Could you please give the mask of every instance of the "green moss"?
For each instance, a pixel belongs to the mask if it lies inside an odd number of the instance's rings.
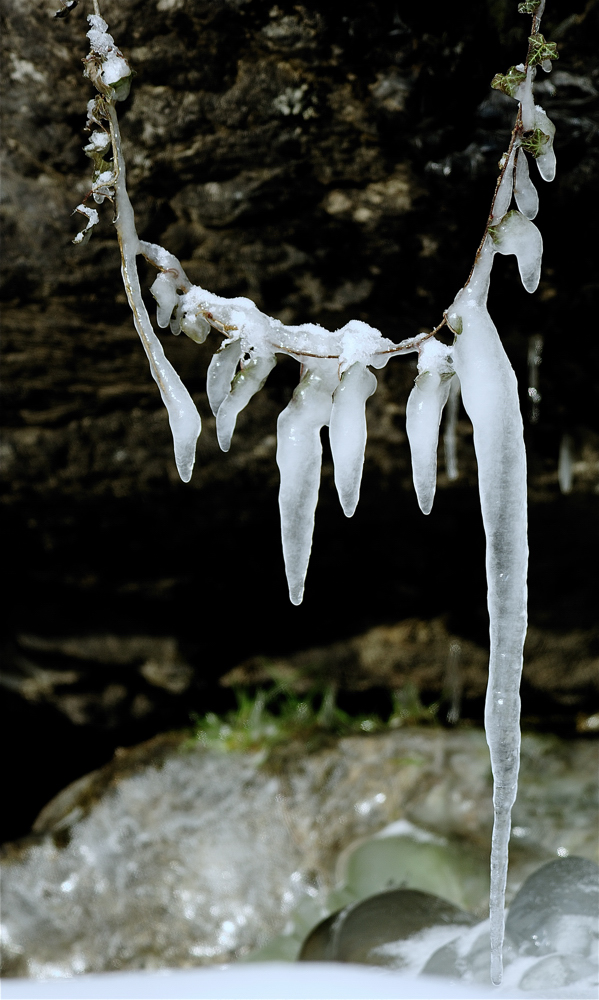
[[[199,744],[210,749],[241,752],[265,750],[269,751],[279,746],[299,742],[306,751],[316,750],[332,737],[378,732],[416,723],[435,723],[439,705],[438,701],[428,707],[422,704],[416,686],[409,684],[392,694],[392,710],[386,721],[376,714],[351,716],[336,705],[335,687],[315,688],[303,697],[297,696],[278,683],[269,689],[260,688],[253,695],[241,689],[235,691],[237,707],[223,715],[210,712],[203,716],[191,716],[194,724],[191,739],[186,742],[187,748]]]

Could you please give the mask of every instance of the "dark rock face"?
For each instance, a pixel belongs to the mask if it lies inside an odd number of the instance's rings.
[[[147,713],[131,736],[119,723],[119,741],[132,743],[207,707],[218,677],[251,655],[278,656],[348,638],[384,621],[449,614],[450,631],[484,646],[486,629],[484,558],[470,425],[463,414],[458,427],[460,479],[451,485],[442,471],[432,517],[421,518],[414,499],[403,416],[415,362],[400,359],[379,374],[379,389],[369,404],[369,436],[361,504],[351,523],[340,515],[326,459],[305,605],[296,610],[287,603],[277,522],[276,418],[297,382],[297,368],[285,358],[240,418],[230,454],[220,455],[205,394],[205,369],[219,338],[203,346],[165,334],[165,349],[198,404],[204,423],[194,476],[188,487],[177,481],[168,424],[125,303],[109,204],[101,206],[101,224],[87,247],[70,244],[79,226],[69,215],[90,187],[90,163],[82,152],[86,101],[93,95],[79,62],[87,49],[83,3],[66,19],[54,20],[52,4],[8,1],[3,16],[5,142],[3,270],[6,429],[2,450],[7,477],[3,508],[9,548],[7,636],[176,636],[195,675],[187,702],[163,685],[163,714]],[[367,321],[395,340],[436,324],[469,272],[515,112],[515,102],[488,88],[492,75],[522,58],[528,24],[513,4],[452,6],[433,22],[425,8],[401,9],[390,3],[351,3],[340,13],[320,2],[297,5],[258,0],[134,0],[126,5],[102,3],[110,29],[137,72],[130,97],[120,110],[131,194],[141,238],[161,243],[180,257],[191,279],[223,295],[244,294],[287,323],[311,320],[335,329],[354,317]],[[589,319],[597,280],[591,254],[582,252],[580,232],[591,213],[599,152],[592,119],[596,106],[596,27],[592,10],[575,16],[566,0],[552,0],[543,30],[560,45],[560,61],[549,78],[540,73],[539,100],[557,125],[558,178],[542,189],[539,222],[546,248],[541,290],[531,297],[521,289],[512,257],[497,261],[489,305],[519,377],[525,413],[529,336],[543,334],[538,421],[527,425],[531,492],[531,617],[535,625],[560,631],[591,628],[596,612],[588,575],[597,545],[596,496],[598,442],[596,342]],[[573,440],[573,492],[562,497],[557,486],[557,455],[564,432]],[[92,737],[83,769],[101,764],[109,748]],[[113,704],[134,704],[141,690],[111,693]],[[11,717],[31,726],[21,701],[9,699]],[[54,789],[77,774],[74,760]],[[35,727],[54,726],[53,715],[36,718]]]

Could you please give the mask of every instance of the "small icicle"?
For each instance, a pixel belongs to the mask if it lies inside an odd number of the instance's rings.
[[[436,487],[438,437],[442,412],[448,397],[453,369],[450,359],[452,350],[433,338],[423,343],[418,364],[419,374],[408,400],[406,412],[406,427],[411,451],[413,479],[419,505],[424,514],[431,513]]]
[[[447,478],[451,481],[455,481],[459,475],[457,456],[457,442],[456,433],[460,399],[459,377],[455,374],[449,383],[449,395],[445,412],[444,448],[445,466]]]
[[[527,157],[524,150],[520,149],[517,154],[517,158],[515,172],[515,177],[514,192],[517,206],[520,211],[527,219],[532,220],[537,216],[539,205],[539,199],[537,191],[530,178]]]
[[[541,234],[536,226],[521,213],[515,210],[508,213],[494,229],[493,234],[493,250],[504,255],[514,254],[517,258],[518,266],[522,282],[526,290],[531,293],[535,291],[538,286],[540,278],[543,243]]]
[[[547,141],[543,143],[536,158],[537,167],[542,178],[547,182],[553,181],[556,171],[556,158],[553,146],[553,142],[556,130],[554,124],[540,106],[535,106],[534,111],[534,128],[539,130],[548,137]]]
[[[514,174],[514,167],[516,151],[514,147],[511,152],[498,190],[496,194],[493,206],[492,225],[499,223],[508,210],[512,199]]]
[[[558,478],[560,489],[563,494],[569,494],[572,489],[572,456],[571,452],[572,446],[572,439],[568,433],[562,435],[559,452],[558,469]]]
[[[263,386],[270,372],[276,364],[276,358],[273,354],[266,357],[257,357],[249,361],[237,374],[233,380],[230,391],[223,400],[218,410],[216,424],[218,441],[223,453],[229,450],[238,414],[249,402],[253,395],[257,393]]]
[[[536,68],[529,66],[527,70],[526,80],[520,86],[515,96],[521,102],[522,116],[522,125],[525,132],[534,129],[534,114],[535,108],[532,88],[536,73]],[[524,65],[518,65],[518,69],[524,69]]]
[[[528,388],[527,390],[531,405],[530,410],[530,422],[534,424],[538,423],[540,409],[541,395],[539,391],[539,385],[540,381],[539,370],[542,360],[543,336],[539,334],[535,334],[529,338],[528,353],[527,357],[528,363]]]
[[[223,343],[218,351],[213,355],[207,371],[207,393],[212,412],[216,416],[221,404],[230,391],[233,378],[242,353],[241,340],[231,340]]]
[[[322,460],[321,428],[329,423],[332,406],[332,394],[338,382],[337,363],[320,362],[317,367],[307,371],[298,385],[290,402],[279,416],[277,427],[277,462],[280,472],[279,506],[280,510],[283,552],[291,602],[296,605],[301,604],[312,543],[315,509],[317,504]]]
[[[494,248],[487,238],[469,283],[458,295],[447,316],[451,326],[462,331],[453,348],[454,365],[460,379],[464,405],[473,425],[482,515],[487,542],[486,561],[490,626],[490,661],[485,713],[485,729],[490,752],[494,786],[494,821],[491,857],[490,921],[491,925],[491,979],[496,984],[501,983],[505,894],[512,807],[516,797],[520,754],[520,704],[519,689],[526,624],[527,588],[527,502],[526,461],[516,379],[486,306]]]
[[[160,272],[157,276],[150,288],[150,292],[156,300],[158,305],[157,310],[157,325],[164,330],[169,324],[173,311],[177,305],[179,299],[176,289],[176,283],[172,275],[167,272]]]
[[[360,363],[354,363],[342,376],[341,381],[334,392],[329,434],[334,464],[335,483],[344,514],[348,517],[352,516],[358,503],[363,466],[367,433],[365,411],[366,399],[376,391],[377,383],[375,375]]]

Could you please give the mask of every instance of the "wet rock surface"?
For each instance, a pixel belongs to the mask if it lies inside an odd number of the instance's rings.
[[[63,792],[41,815],[32,838],[7,847],[3,861],[4,973],[10,975],[61,975],[109,969],[196,965],[266,955],[269,947],[294,958],[306,934],[330,911],[381,890],[381,869],[390,881],[423,894],[430,893],[433,857],[437,892],[451,906],[484,916],[491,811],[488,753],[482,732],[415,729],[379,735],[347,738],[307,755],[291,748],[269,754],[236,754],[185,746],[181,735],[164,736],[118,756],[111,765]],[[522,786],[516,808],[509,895],[545,860],[565,851],[595,859],[597,807],[593,799],[596,747],[584,740],[567,743],[540,737],[524,738]],[[386,850],[378,868],[370,855],[373,834],[381,837]]]
[[[566,996],[595,997],[599,981],[599,971],[597,947],[599,911],[599,868],[595,862],[579,857],[562,857],[544,865],[528,877],[511,903],[506,921],[504,984],[516,986],[525,991],[542,991],[541,996]],[[440,948],[431,957],[422,970],[424,974],[448,976],[471,981],[488,982],[489,931],[486,922]]]
[[[373,895],[357,905],[350,905],[329,917],[313,931],[302,947],[300,959],[306,961],[341,961],[375,965],[392,965],[395,969],[409,964],[409,953],[415,951],[413,939],[434,927],[452,940],[461,929],[471,926],[476,922],[474,917],[434,895],[415,890],[399,889]],[[401,941],[401,947],[389,948]],[[401,951],[405,948],[406,955],[402,956]]]

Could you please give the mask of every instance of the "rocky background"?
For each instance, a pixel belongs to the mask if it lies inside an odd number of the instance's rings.
[[[332,679],[346,708],[387,705],[390,691],[413,683],[424,702],[461,690],[463,715],[480,721],[485,675],[486,620],[483,540],[470,426],[463,413],[459,425],[460,478],[451,484],[441,469],[436,505],[429,519],[419,513],[412,487],[404,415],[416,361],[400,358],[379,374],[379,390],[369,404],[369,435],[361,503],[347,523],[338,505],[326,456],[306,598],[300,609],[288,603],[279,538],[275,452],[276,418],[298,381],[296,364],[285,358],[240,419],[230,454],[220,455],[205,394],[205,369],[219,339],[202,346],[164,333],[165,349],[197,402],[204,421],[192,482],[177,481],[168,423],[125,303],[109,204],[89,245],[71,245],[79,223],[70,213],[89,189],[90,161],[83,155],[85,108],[92,87],[82,77],[87,5],[56,21],[50,0],[3,3],[4,237],[2,284],[4,327],[4,643],[7,783],[4,838],[25,834],[43,803],[69,781],[108,760],[115,748],[188,723],[190,713],[228,706],[231,683],[264,683],[276,667],[298,691],[308,679]],[[223,295],[249,295],[263,309],[289,323],[311,320],[333,329],[359,317],[399,340],[437,324],[470,270],[515,112],[514,101],[488,88],[492,75],[523,59],[529,22],[509,0],[448,5],[433,19],[426,5],[348,0],[341,9],[318,0],[299,4],[254,0],[102,0],[102,12],[137,73],[130,98],[120,107],[131,194],[141,237],[162,244],[180,257],[191,279]],[[521,383],[530,470],[530,633],[523,691],[526,724],[572,733],[596,710],[596,590],[599,448],[595,230],[599,160],[596,2],[550,0],[542,31],[561,51],[550,77],[540,73],[537,98],[557,125],[558,176],[551,186],[539,181],[545,254],[541,286],[533,297],[521,289],[513,257],[496,260],[489,306]],[[543,337],[537,408],[529,400],[531,338]],[[565,439],[574,457],[572,490],[560,493],[556,463]]]

